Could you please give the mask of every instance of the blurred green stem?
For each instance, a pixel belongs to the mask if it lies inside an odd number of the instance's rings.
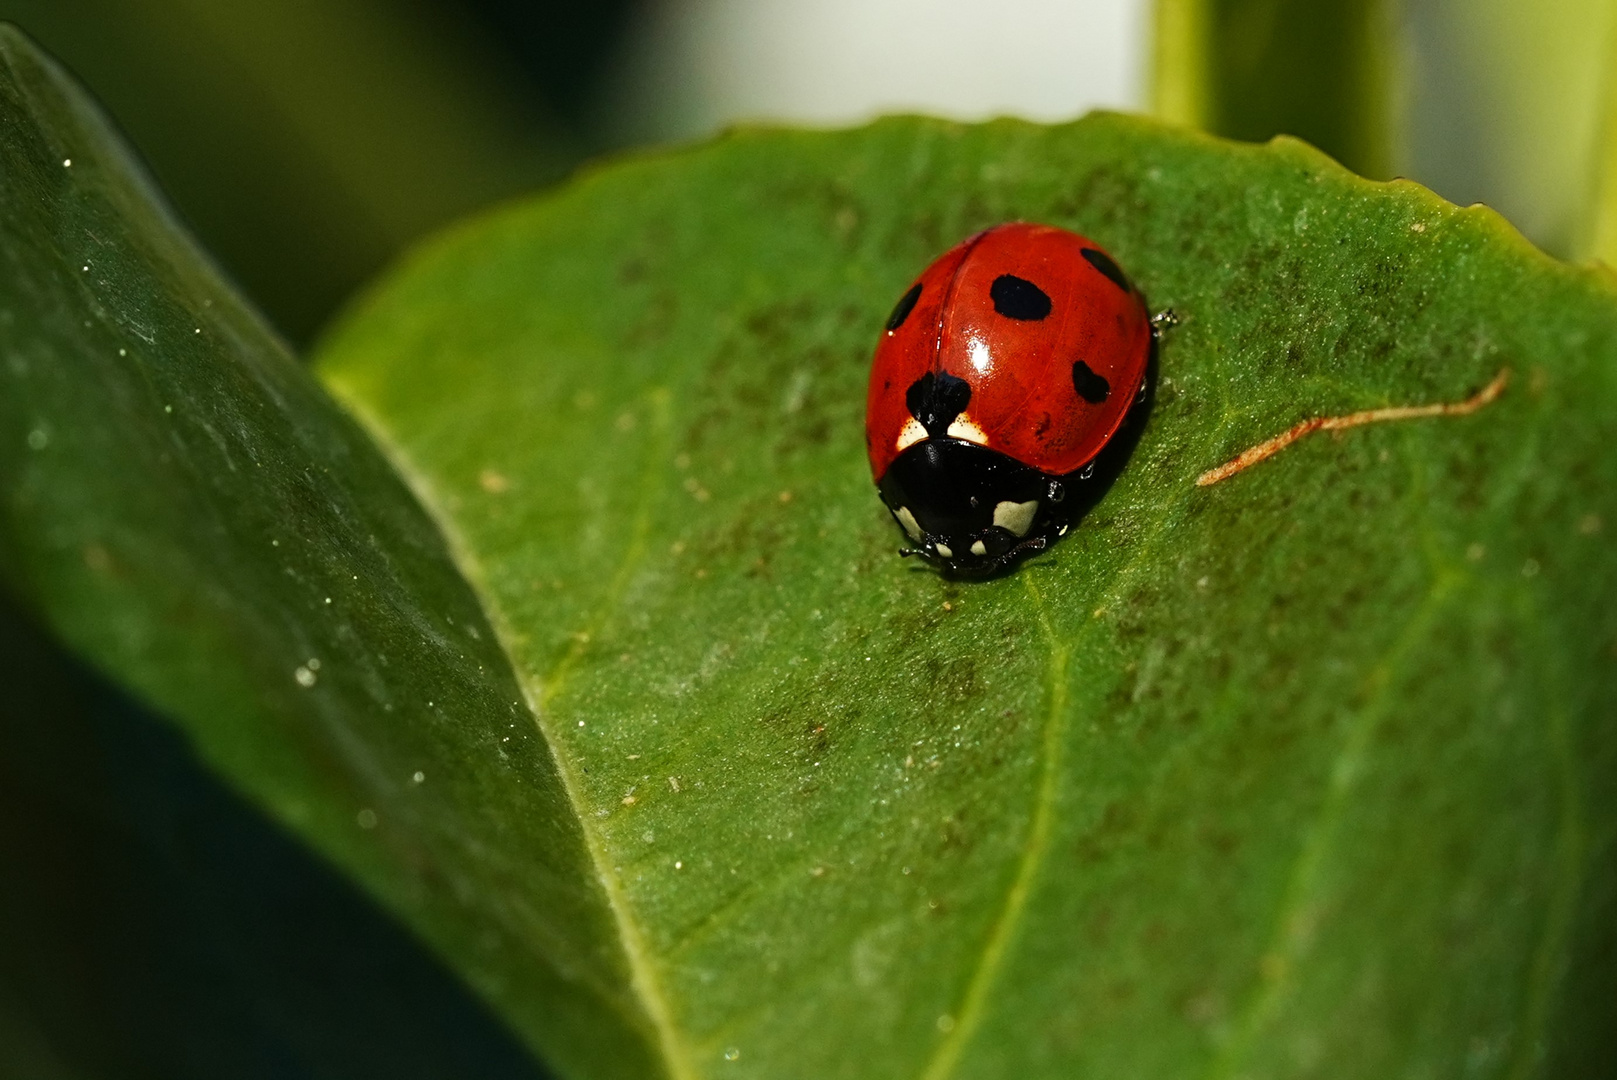
[[[1394,77],[1392,20],[1382,0],[1157,0],[1153,105],[1163,117],[1234,138],[1261,141],[1280,133],[1294,134],[1316,145],[1364,176],[1385,177],[1392,168]]]
[[[1617,4],[1608,4],[1607,19],[1599,68],[1601,83],[1597,105],[1600,111],[1591,154],[1594,164],[1595,183],[1585,229],[1573,253],[1579,256],[1598,259],[1617,269],[1617,16],[1611,11]]]
[[[1153,105],[1160,116],[1219,134],[1258,141],[1284,131],[1315,144],[1361,174],[1376,178],[1406,174],[1461,205],[1483,201],[1505,215],[1536,244],[1561,257],[1617,259],[1617,0],[1189,0],[1157,0]]]
[[[1485,202],[1501,212],[1540,246],[1563,257],[1586,257],[1601,248],[1604,165],[1610,139],[1611,63],[1617,38],[1617,3],[1600,0],[1409,0],[1405,29],[1410,58],[1411,94],[1398,168],[1458,203]]]

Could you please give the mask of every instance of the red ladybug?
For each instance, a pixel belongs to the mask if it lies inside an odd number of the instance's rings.
[[[1095,242],[1052,226],[1012,223],[975,234],[938,258],[897,302],[875,354],[867,398],[866,438],[869,460],[880,496],[917,549],[900,553],[920,555],[952,574],[976,577],[995,573],[1067,532],[1070,518],[1069,488],[1091,474],[1096,457],[1118,431],[1143,389],[1156,325],[1170,322],[1171,312],[1154,319],[1117,264]]]

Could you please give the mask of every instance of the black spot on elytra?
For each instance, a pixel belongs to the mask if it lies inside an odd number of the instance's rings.
[[[1052,303],[1048,295],[1034,283],[1010,274],[1002,274],[991,283],[990,293],[996,312],[1005,317],[1021,321],[1039,321],[1048,316],[1052,309]]]
[[[965,380],[951,374],[927,372],[910,387],[906,395],[906,404],[910,413],[925,429],[930,437],[937,438],[945,437],[948,427],[968,405],[971,394],[970,386]]]
[[[922,286],[918,281],[902,296],[891,313],[885,325],[888,333],[894,332],[902,326],[918,302],[922,291]]]
[[[1100,272],[1125,292],[1131,292],[1131,287],[1121,268],[1105,253],[1097,249],[1086,249],[1081,250],[1081,256]]]
[[[1100,404],[1109,397],[1110,387],[1108,380],[1094,371],[1084,361],[1080,360],[1073,363],[1072,376],[1075,389],[1079,397],[1092,404]]]

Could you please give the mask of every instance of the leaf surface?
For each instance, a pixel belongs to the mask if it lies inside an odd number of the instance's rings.
[[[391,452],[442,526],[482,598],[575,791],[660,1011],[675,1076],[1327,1076],[1580,1074],[1608,1052],[1612,946],[1613,564],[1617,310],[1610,278],[1546,259],[1488,210],[1458,210],[1414,185],[1363,182],[1295,141],[1246,148],[1112,115],[1061,127],[892,120],[849,133],[741,132],[713,145],[609,165],[564,191],[473,222],[422,251],[358,305],[318,358],[320,374]],[[892,555],[901,538],[872,493],[862,447],[863,388],[874,339],[890,306],[932,256],[972,231],[1007,219],[1048,220],[1101,240],[1152,298],[1185,319],[1162,346],[1154,410],[1131,462],[1079,530],[1014,576],[958,585]],[[1318,435],[1219,485],[1195,487],[1200,472],[1310,416],[1465,399],[1507,368],[1515,382],[1481,412]]]

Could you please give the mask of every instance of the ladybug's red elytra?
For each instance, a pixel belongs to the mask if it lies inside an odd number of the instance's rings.
[[[1143,391],[1156,326],[1170,323],[1171,312],[1152,320],[1141,297],[1109,254],[1085,237],[1051,226],[1011,222],[971,236],[935,260],[897,302],[875,353],[867,399],[866,440],[871,468],[880,496],[916,548],[902,554],[918,554],[951,574],[973,578],[993,574],[1066,533],[1071,519],[1071,489],[1091,474],[1096,457],[1119,430]]]

